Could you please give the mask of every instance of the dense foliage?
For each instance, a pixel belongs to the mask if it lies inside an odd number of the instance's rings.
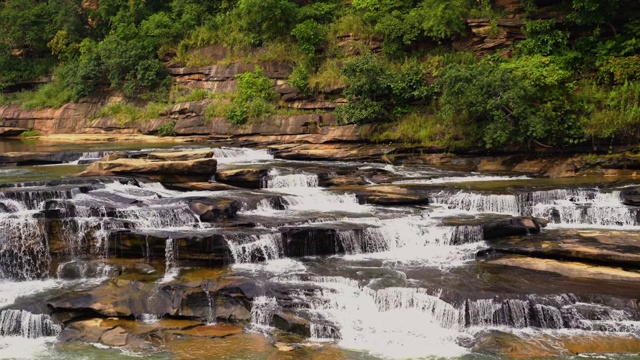
[[[213,98],[207,91],[179,92],[170,84],[166,63],[181,63],[191,66],[236,62],[286,61],[295,65],[288,82],[306,96],[344,97],[347,101],[336,110],[341,122],[378,124],[374,140],[419,142],[428,145],[498,147],[523,144],[556,147],[588,142],[638,142],[640,135],[640,5],[636,0],[564,0],[546,1],[524,0],[515,14],[524,21],[523,38],[497,54],[479,58],[470,52],[473,37],[466,22],[470,18],[487,18],[490,26],[482,30],[493,40],[505,35],[497,20],[513,16],[489,0],[187,0],[160,1],[132,0],[0,0],[0,92],[0,103],[18,102],[25,107],[56,107],[100,90],[115,89],[132,101],[154,101],[141,111],[125,106],[106,110],[131,121],[150,117],[170,101]],[[210,113],[240,125],[280,111],[272,82],[258,66],[255,71],[238,75],[238,90],[217,100]],[[50,75],[54,80],[32,91],[19,91],[27,87],[26,81]],[[225,59],[214,59],[200,50],[212,44],[225,48]],[[162,129],[164,135],[171,135],[171,124]],[[381,53],[373,44],[381,44]]]

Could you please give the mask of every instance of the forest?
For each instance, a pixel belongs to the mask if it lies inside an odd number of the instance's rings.
[[[234,124],[263,120],[265,115],[289,111],[278,107],[279,96],[258,66],[255,71],[238,75],[238,89],[225,95],[196,90],[176,89],[166,68],[177,65],[190,67],[234,63],[286,62],[294,68],[287,82],[304,95],[328,94],[329,100],[344,99],[335,111],[341,123],[374,124],[371,142],[401,142],[454,149],[468,147],[494,148],[526,144],[559,149],[578,144],[632,144],[640,141],[640,0],[521,0],[510,10],[499,4],[506,1],[472,0],[184,0],[162,1],[138,0],[3,0],[0,4],[0,105],[19,104],[25,108],[59,107],[96,92],[117,91],[131,103],[103,109],[105,115],[127,113],[134,119],[152,118],[169,103],[214,98],[216,104],[207,113],[225,117]],[[484,52],[473,51],[472,19],[483,19],[482,35],[488,39],[505,39],[504,18],[521,23],[513,39],[500,48]],[[226,50],[223,59],[213,59],[199,49],[216,44]],[[344,37],[360,40],[345,45]],[[34,79],[44,79],[40,85],[32,86]]]

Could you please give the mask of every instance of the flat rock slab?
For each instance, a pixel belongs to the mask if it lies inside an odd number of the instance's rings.
[[[238,334],[243,332],[243,328],[229,324],[223,323],[219,323],[215,324],[207,325],[193,327],[188,329],[184,329],[172,331],[173,334],[186,335],[190,336],[205,337],[215,338],[218,337],[224,337]]]
[[[542,259],[514,256],[510,256],[502,258],[488,261],[486,262],[493,265],[501,265],[522,268],[532,270],[556,273],[563,276],[574,278],[585,278],[609,280],[634,281],[640,281],[640,273],[627,271],[620,268],[593,265],[577,262],[566,262],[549,259]]]
[[[217,159],[203,159],[180,161],[154,161],[146,159],[128,159],[118,159],[110,161],[98,161],[91,164],[83,175],[100,175],[123,174],[158,174],[181,175],[211,175],[215,172],[217,164]]]
[[[600,264],[636,268],[640,268],[640,234],[635,232],[615,231],[578,231],[569,230],[565,231],[551,231],[536,236],[504,238],[490,241],[491,250],[498,253],[526,255],[532,257],[562,260],[572,260]]]

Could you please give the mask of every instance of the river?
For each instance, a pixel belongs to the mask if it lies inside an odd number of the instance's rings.
[[[376,359],[437,358],[488,359],[521,357],[550,358],[603,358],[640,359],[640,274],[632,256],[640,255],[640,208],[624,205],[620,193],[637,182],[633,179],[583,178],[561,180],[537,179],[519,175],[490,175],[438,169],[422,166],[398,166],[376,163],[277,160],[268,150],[200,144],[198,149],[211,149],[220,169],[260,169],[264,175],[258,187],[217,191],[179,191],[156,182],[129,178],[69,178],[100,157],[126,148],[145,153],[145,145],[102,144],[85,151],[75,145],[59,148],[3,143],[4,152],[49,151],[71,154],[56,164],[0,167],[0,352],[0,358],[23,359]],[[549,224],[538,233],[489,237],[496,225],[523,217],[543,218]],[[411,201],[398,201],[394,197],[368,201],[366,188],[382,184],[393,193],[405,189],[420,195]],[[217,206],[218,211],[208,219],[195,212],[194,203]],[[343,183],[356,175],[361,183]],[[233,211],[219,206],[233,202]]]

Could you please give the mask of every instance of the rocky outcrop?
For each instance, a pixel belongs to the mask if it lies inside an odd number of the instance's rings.
[[[51,309],[53,315],[63,317],[67,323],[82,316],[131,317],[144,314],[153,314],[159,317],[168,317],[191,319],[207,322],[211,320],[225,322],[247,323],[251,318],[250,313],[251,303],[241,288],[252,287],[245,278],[223,278],[220,283],[206,280],[197,283],[161,284],[120,279],[116,279],[94,289],[81,292],[66,294],[60,297],[49,300],[48,305]],[[71,318],[63,313],[70,313]]]
[[[621,191],[621,195],[623,202],[625,205],[634,206],[640,206],[640,187],[629,187],[627,188],[626,188]]]
[[[489,252],[504,254],[514,254],[547,259],[580,261],[580,262],[617,267],[634,268],[640,267],[640,247],[638,234],[632,232],[612,231],[561,231],[557,230],[531,237],[518,237],[494,239],[488,238],[490,246]]]
[[[186,179],[191,182],[196,181],[206,181],[215,173],[217,165],[217,160],[212,158],[213,153],[209,151],[195,151],[187,152],[159,152],[146,154],[142,157],[130,157],[134,155],[120,153],[110,155],[101,160],[92,163],[80,176],[98,176],[127,175],[144,176],[165,183],[181,182]]]
[[[540,232],[541,228],[546,226],[547,224],[546,220],[530,217],[514,217],[508,219],[492,221],[483,225],[483,238],[486,240],[508,236],[527,235]]]

